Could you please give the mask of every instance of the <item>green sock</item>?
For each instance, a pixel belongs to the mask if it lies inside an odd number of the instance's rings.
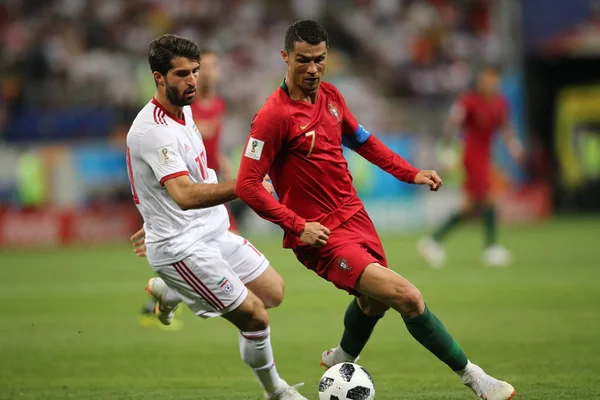
[[[482,211],[482,216],[484,224],[485,230],[485,239],[486,247],[492,246],[492,245],[496,244],[496,217],[495,208],[492,206],[485,206]]]
[[[432,238],[438,242],[442,241],[445,236],[456,226],[461,222],[462,218],[462,213],[458,212],[449,217],[446,221],[438,230],[433,233]]]
[[[369,339],[379,319],[383,317],[384,314],[376,316],[369,316],[363,313],[363,312],[358,305],[356,297],[351,302],[347,308],[344,319],[344,325],[345,329],[340,344],[341,349],[353,357],[358,357]]]
[[[464,369],[467,364],[467,358],[457,343],[447,331],[441,322],[426,306],[424,313],[416,317],[408,318],[403,318],[408,330],[414,338],[432,353],[439,359],[450,367],[454,371],[458,371]]]

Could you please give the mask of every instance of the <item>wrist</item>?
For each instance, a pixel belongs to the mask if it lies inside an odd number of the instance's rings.
[[[415,169],[410,173],[409,178],[409,183],[414,184],[417,176],[421,171],[422,170],[416,169]]]
[[[297,217],[295,222],[291,230],[291,231],[295,236],[299,237],[304,233],[306,222],[303,218]]]

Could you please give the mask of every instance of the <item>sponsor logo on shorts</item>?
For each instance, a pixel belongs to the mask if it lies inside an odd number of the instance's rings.
[[[339,268],[343,271],[350,271],[352,268],[349,264],[347,260],[343,258],[338,258],[337,263]]]
[[[234,289],[232,284],[225,278],[223,278],[219,283],[220,288],[226,293],[230,294],[233,290]]]

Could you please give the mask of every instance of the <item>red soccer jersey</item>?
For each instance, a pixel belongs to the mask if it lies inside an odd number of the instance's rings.
[[[218,174],[219,170],[219,157],[224,115],[226,111],[226,103],[221,97],[215,97],[211,102],[205,103],[201,100],[195,101],[191,106],[193,118],[201,134],[206,151],[207,164],[208,168],[214,169]]]
[[[463,124],[464,133],[464,156],[465,162],[489,163],[491,156],[491,146],[494,133],[505,124],[508,118],[508,111],[507,102],[502,95],[497,95],[491,98],[487,98],[476,92],[467,92],[459,98],[458,103],[463,109],[465,113]]]
[[[285,83],[271,95],[253,120],[246,148],[241,161],[236,188],[236,194],[262,217],[280,225],[285,232],[284,247],[294,247],[300,243],[298,237],[304,228],[305,220],[316,221],[333,230],[364,207],[357,195],[342,149],[342,137],[355,135],[359,127],[355,118],[348,109],[342,96],[333,85],[323,82],[320,86],[315,104],[290,99]],[[357,151],[366,158],[404,181],[411,182],[418,171],[381,144],[374,136],[370,135]],[[267,171],[272,181],[280,201],[278,201],[259,185]]]

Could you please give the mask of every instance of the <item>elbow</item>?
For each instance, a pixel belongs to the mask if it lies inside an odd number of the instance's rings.
[[[235,195],[241,200],[245,202],[246,202],[247,198],[247,185],[246,181],[241,179],[238,176],[234,190]]]
[[[183,211],[187,211],[191,209],[192,209],[192,207],[191,203],[186,201],[182,199],[175,199],[175,202],[179,208]]]
[[[182,211],[186,211],[192,209],[193,205],[190,199],[190,196],[182,192],[177,192],[176,194],[172,194],[171,197],[175,203]]]

